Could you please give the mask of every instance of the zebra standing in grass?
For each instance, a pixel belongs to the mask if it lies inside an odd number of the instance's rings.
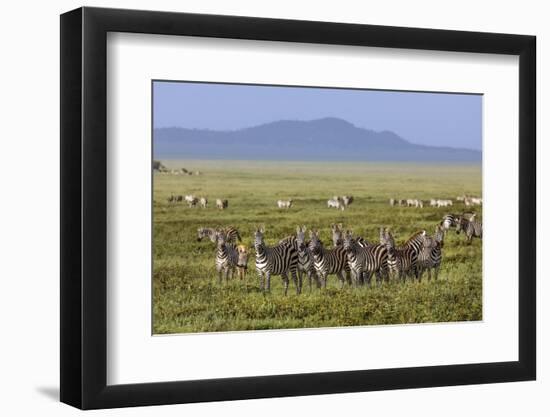
[[[271,275],[281,275],[284,287],[284,295],[287,294],[289,282],[288,275],[290,273],[296,288],[297,295],[301,292],[301,288],[297,280],[298,258],[298,254],[293,244],[285,242],[272,247],[266,246],[263,236],[265,231],[263,227],[255,229],[254,238],[254,245],[256,253],[256,269],[259,275],[260,283],[260,290],[270,292],[270,283]]]
[[[418,233],[412,236],[403,247],[396,248],[394,239],[390,231],[384,228],[380,228],[380,243],[386,247],[388,258],[388,267],[389,273],[392,277],[396,277],[403,281],[404,281],[407,275],[413,273],[418,280],[419,277],[417,265],[418,255],[422,247],[421,245],[417,250],[417,237]],[[423,243],[423,234],[421,238]]]
[[[444,241],[444,230],[441,225],[437,225],[433,237],[425,236],[423,249],[418,256],[418,264],[420,279],[424,271],[428,271],[428,280],[431,280],[431,271],[433,268],[435,280],[437,280],[442,258],[442,249]]]
[[[237,229],[231,226],[226,227],[221,229],[207,228],[202,227],[197,229],[197,241],[201,241],[205,238],[209,238],[215,244],[217,240],[217,233],[219,232],[224,234],[226,238],[227,242],[231,243],[240,242],[241,238],[239,233]]]
[[[306,226],[297,226],[296,231],[296,235],[289,236],[281,240],[279,243],[288,243],[294,246],[298,254],[298,279],[300,287],[302,287],[303,279],[304,275],[308,277],[309,287],[311,293],[313,280],[315,280],[318,288],[320,284],[314,267],[313,256],[308,246],[310,242],[305,240]]]
[[[222,210],[228,208],[228,200],[226,199],[216,199],[216,208]]]
[[[277,203],[278,208],[283,209],[290,209],[292,205],[292,199],[288,199],[290,200],[278,200]]]
[[[355,286],[366,283],[370,286],[372,273],[376,274],[378,283],[381,283],[382,279],[387,277],[387,252],[384,246],[380,245],[368,245],[362,246],[357,240],[353,238],[353,233],[348,230],[344,236],[344,240],[343,247],[346,252],[348,263],[352,273],[352,278]]]
[[[201,209],[202,208],[207,208],[208,203],[208,199],[205,197],[200,197],[199,201]]]
[[[340,200],[346,208],[350,206],[354,200],[353,196],[342,196]]]
[[[238,264],[239,256],[237,248],[232,244],[227,242],[227,238],[225,234],[221,232],[217,232],[216,237],[217,249],[215,262],[216,270],[218,273],[218,280],[221,285],[222,281],[222,273],[226,283],[228,280],[228,276],[233,279],[234,271]]]
[[[335,198],[327,200],[327,207],[330,208],[334,208],[344,210],[344,206],[342,202],[337,198]]]
[[[319,234],[318,231],[310,231],[310,239],[309,248],[313,256],[314,267],[320,282],[323,288],[326,288],[327,278],[328,274],[336,274],[340,282],[340,288],[343,287],[345,280],[344,271],[346,274],[346,279],[350,273],[349,265],[348,267],[346,253],[342,245],[331,249],[325,249],[319,238]],[[350,281],[348,277],[347,281]]]
[[[482,222],[475,220],[476,215],[475,213],[470,216],[461,215],[457,220],[456,228],[456,232],[458,235],[462,231],[464,232],[467,238],[467,242],[470,243],[473,237],[482,238]]]

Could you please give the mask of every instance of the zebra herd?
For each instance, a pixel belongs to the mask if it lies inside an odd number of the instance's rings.
[[[420,199],[401,199],[389,198],[389,205],[393,207],[394,206],[407,207],[424,208],[424,201]],[[457,196],[456,201],[463,202],[466,207],[470,207],[476,205],[482,205],[482,197],[461,196]],[[453,200],[449,199],[430,199],[429,206],[438,208],[443,207],[453,207]]]
[[[318,288],[326,288],[328,275],[336,275],[341,289],[347,284],[353,287],[370,286],[374,275],[378,284],[390,281],[403,282],[409,278],[420,281],[424,272],[437,279],[441,265],[445,233],[454,226],[457,234],[464,232],[469,243],[473,237],[482,238],[482,224],[476,218],[476,213],[464,213],[459,215],[447,214],[440,223],[435,226],[434,234],[430,235],[424,230],[420,230],[408,238],[403,245],[397,245],[390,229],[382,226],[379,231],[379,242],[370,242],[338,224],[331,225],[332,247],[326,247],[320,237],[319,230],[314,229],[308,230],[306,226],[297,226],[296,233],[280,240],[277,244],[269,246],[264,239],[265,231],[264,227],[257,227],[253,233],[255,256],[255,266],[260,282],[259,286],[261,291],[270,292],[271,277],[277,275],[282,277],[284,296],[288,292],[289,278],[292,278],[297,294],[301,294],[303,279],[307,278],[310,292],[314,285]],[[215,264],[219,282],[232,278],[236,269],[243,280],[246,273],[249,256],[246,246],[239,244],[241,236],[234,226],[221,229],[207,228],[198,228],[198,240],[208,239],[216,244]]]
[[[185,201],[190,208],[194,207],[207,208],[208,204],[208,198],[203,196],[199,197],[192,195],[175,195],[171,192],[171,196],[167,198],[168,203],[179,203]],[[228,206],[228,199],[216,199],[216,208],[222,210],[226,209]]]
[[[327,200],[327,206],[328,208],[332,208],[339,209],[343,211],[348,207],[351,205],[354,200],[353,196],[333,196],[333,197]]]

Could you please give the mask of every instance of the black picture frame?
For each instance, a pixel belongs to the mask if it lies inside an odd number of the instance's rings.
[[[337,393],[532,380],[536,377],[536,38],[532,36],[288,20],[162,12],[93,8],[84,7],[61,15],[61,309],[61,401],[82,409],[89,409]],[[517,55],[519,59],[519,305],[519,361],[506,362],[281,375],[107,386],[107,310],[107,262],[107,180],[106,41],[108,32],[122,32],[328,44]]]

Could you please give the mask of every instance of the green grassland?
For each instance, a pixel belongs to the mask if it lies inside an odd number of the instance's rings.
[[[266,244],[274,244],[284,237],[293,234],[297,224],[319,229],[326,246],[330,246],[330,224],[339,222],[370,241],[377,241],[379,226],[390,226],[398,244],[418,230],[425,229],[431,234],[443,215],[449,212],[461,212],[466,208],[459,202],[450,208],[421,208],[389,207],[388,198],[452,198],[464,194],[481,195],[481,167],[477,165],[416,165],[412,164],[216,161],[162,160],[167,167],[202,171],[200,176],[154,174],[153,185],[153,334],[247,330],[462,321],[482,320],[482,244],[478,238],[468,245],[463,234],[448,233],[445,241],[440,279],[428,281],[425,274],[421,282],[385,283],[380,286],[339,289],[336,276],[329,276],[327,290],[315,289],[310,293],[306,284],[301,295],[296,295],[292,281],[286,298],[282,294],[282,280],[277,276],[272,278],[271,294],[265,295],[259,291],[257,275],[254,266],[253,232],[256,225],[265,225]],[[251,253],[246,281],[235,279],[219,286],[214,264],[215,245],[208,240],[197,241],[197,227],[221,227],[230,225],[237,227]],[[169,204],[167,198],[173,193],[209,197],[208,209],[190,208],[183,204]],[[344,212],[326,208],[326,201],[332,195],[354,195],[354,203]],[[276,208],[276,199],[294,200],[291,210],[285,211]],[[221,211],[215,209],[215,198],[229,199],[229,209]],[[478,218],[482,217],[481,209],[477,207]]]

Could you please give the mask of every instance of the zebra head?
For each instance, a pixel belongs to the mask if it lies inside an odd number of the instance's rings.
[[[353,249],[355,242],[354,238],[353,237],[353,233],[351,230],[347,230],[344,235],[343,244],[343,248],[347,251],[349,251]]]
[[[296,231],[296,242],[300,251],[304,251],[306,247],[305,236],[305,234],[307,229],[305,225],[301,226],[297,226]]]
[[[215,233],[215,237],[218,248],[222,248],[226,245],[227,241],[227,235],[221,231],[216,231]]]
[[[262,225],[261,227],[257,227],[254,233],[254,246],[256,250],[257,251],[264,246],[264,237],[265,229]]]
[[[315,255],[321,253],[322,249],[322,243],[319,238],[319,232],[317,231],[312,231],[314,230],[310,231],[310,239],[309,248],[311,252]]]
[[[465,216],[464,214],[462,215],[456,219],[456,234],[460,234],[460,232],[466,228],[466,226],[469,222],[469,221]]]
[[[341,245],[343,242],[343,228],[342,224],[332,224],[331,226],[332,234],[332,238],[333,244],[335,247]]]
[[[202,239],[209,236],[208,230],[205,228],[202,227],[197,229],[197,241],[202,241]]]
[[[393,237],[390,231],[386,228],[381,228],[380,233],[380,243],[385,246],[389,249],[394,249],[395,247],[395,242]]]

